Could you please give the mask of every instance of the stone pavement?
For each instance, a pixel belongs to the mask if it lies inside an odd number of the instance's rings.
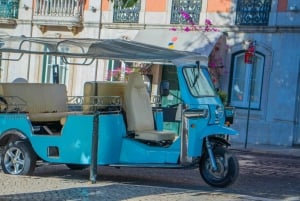
[[[51,177],[41,177],[31,176],[33,177],[20,176],[4,175],[1,173],[0,201],[6,201],[10,200],[17,201],[44,201],[59,201],[63,200],[74,201],[94,201],[98,200],[105,201],[155,201],[166,201],[170,200],[175,201],[194,201],[198,200],[215,201],[215,200],[222,201],[272,201],[271,199],[259,198],[257,197],[240,195],[221,192],[214,192],[202,190],[191,190],[175,188],[170,188],[151,186],[137,185],[108,182],[98,182],[95,184],[85,181],[73,179],[67,179]],[[6,183],[2,183],[4,179]]]

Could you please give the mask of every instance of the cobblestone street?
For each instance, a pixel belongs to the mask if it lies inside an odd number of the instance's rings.
[[[207,186],[202,180],[197,169],[189,170],[174,170],[123,168],[120,169],[107,167],[99,167],[97,183],[92,185],[89,181],[89,170],[75,171],[71,171],[64,165],[50,165],[46,164],[36,168],[36,170],[33,176],[17,176],[7,175],[1,172],[0,183],[1,183],[0,192],[1,193],[0,200],[90,200],[187,200],[225,200],[283,200],[292,201],[300,200],[300,158],[271,155],[261,155],[244,152],[237,152],[241,168],[239,178],[235,184],[225,189],[218,189]]]
[[[170,188],[136,185],[126,184],[111,182],[98,182],[97,184],[93,185],[88,182],[83,182],[79,180],[72,180],[61,178],[49,178],[27,177],[20,177],[18,178],[9,176],[5,178],[11,181],[6,183],[5,187],[1,189],[2,196],[0,196],[0,200],[79,200],[156,200],[199,200],[200,198],[204,200],[246,200],[264,200],[266,199],[249,198],[251,197],[232,194],[228,194],[217,192]]]

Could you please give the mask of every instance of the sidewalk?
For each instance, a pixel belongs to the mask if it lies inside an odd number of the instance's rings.
[[[251,144],[247,144],[246,150],[245,148],[245,144],[237,143],[232,143],[230,149],[249,152],[260,153],[273,154],[280,155],[284,155],[291,156],[300,157],[300,147],[292,147],[272,145]]]

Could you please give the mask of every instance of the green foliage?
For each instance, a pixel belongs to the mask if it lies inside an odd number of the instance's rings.
[[[227,104],[227,93],[226,93],[223,91],[220,90],[217,92],[222,102],[226,107]]]
[[[136,4],[138,0],[122,0],[123,4],[124,9],[125,8],[132,7]]]
[[[118,1],[120,2],[119,6],[120,5],[124,8],[134,7],[133,6],[140,0],[110,0],[113,2],[114,1]]]

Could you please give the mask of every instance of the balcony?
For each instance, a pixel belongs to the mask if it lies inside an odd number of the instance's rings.
[[[116,23],[137,23],[139,22],[139,18],[141,7],[141,1],[139,0],[134,6],[127,8],[123,8],[121,4],[121,1],[115,1],[114,3],[113,18],[113,22]]]
[[[191,18],[193,23],[198,24],[199,24],[200,13],[201,11],[202,0],[192,0],[188,1],[184,0],[172,0],[171,17],[170,24],[187,24],[192,23],[185,19],[181,13],[183,11],[187,13],[188,13]]]
[[[34,3],[33,24],[37,25],[43,33],[46,32],[49,27],[66,27],[75,34],[78,33],[78,29],[82,28],[82,19],[84,3],[84,0],[34,0]]]
[[[16,25],[16,19],[18,18],[19,0],[0,0],[0,24]]]
[[[268,26],[269,20],[269,15],[271,10],[272,0],[251,0],[253,1],[245,0],[238,0],[237,4],[236,13],[236,20],[235,24],[237,25],[256,26]]]

